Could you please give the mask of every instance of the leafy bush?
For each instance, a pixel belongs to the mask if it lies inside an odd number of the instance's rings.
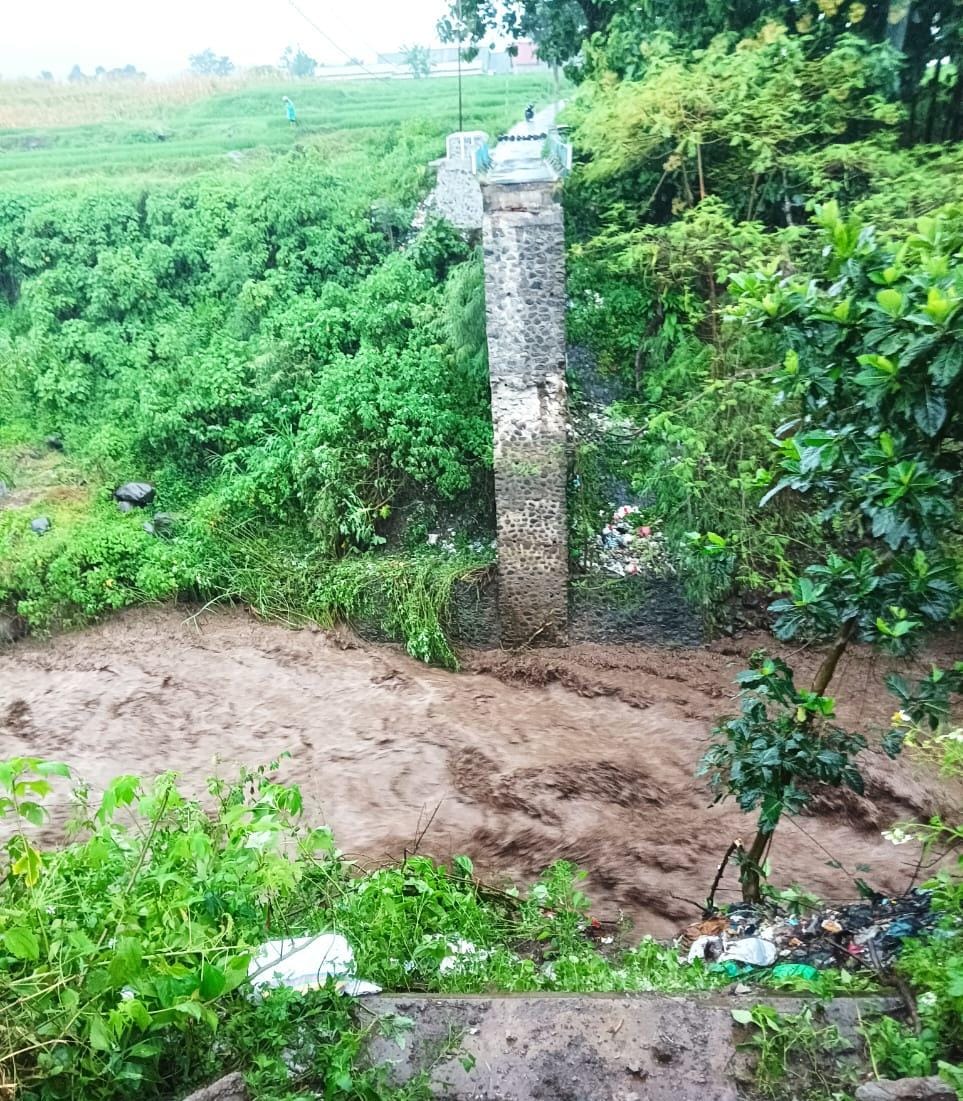
[[[796,690],[789,668],[774,666],[765,678],[746,673],[745,682],[779,704],[782,714],[773,719],[765,700],[749,697],[740,719],[725,720],[716,730],[718,740],[704,760],[723,796],[734,793],[746,810],[761,806],[757,835],[742,867],[745,897],[757,900],[763,856],[782,812],[795,813],[805,802],[798,789],[813,782],[860,787],[859,775],[849,760],[863,742],[828,725],[834,702],[825,695],[844,650],[857,638],[899,655],[909,652],[924,629],[947,622],[959,597],[942,529],[956,510],[963,480],[958,460],[963,437],[963,336],[959,229],[954,215],[923,221],[919,233],[896,251],[879,245],[872,234],[831,205],[818,215],[827,239],[823,279],[757,275],[733,278],[742,296],[733,314],[745,321],[780,326],[790,346],[776,381],[790,417],[776,438],[782,477],[761,503],[789,490],[815,501],[829,546],[842,543],[849,555],[830,551],[824,562],[807,566],[784,597],[770,605],[778,638],[833,641],[807,693]],[[899,740],[887,739],[885,749],[898,753]],[[912,711],[904,685],[893,684]]]
[[[195,582],[187,547],[180,538],[162,539],[144,531],[142,514],[122,514],[105,502],[89,514],[54,522],[50,531],[39,537],[30,530],[31,510],[11,509],[0,512],[0,605],[12,608],[27,624],[35,628],[79,626],[114,610],[134,604],[166,601],[194,588]]]

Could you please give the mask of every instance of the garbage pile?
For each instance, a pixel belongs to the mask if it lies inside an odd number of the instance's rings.
[[[640,508],[633,505],[623,505],[618,507],[595,540],[597,551],[596,558],[600,570],[619,576],[630,576],[642,573],[657,576],[665,576],[674,572],[668,553],[664,536],[650,523],[644,523]]]
[[[725,912],[692,925],[680,936],[680,946],[687,949],[687,961],[701,960],[720,965],[735,976],[748,967],[772,967],[781,974],[810,976],[810,972],[830,968],[887,970],[907,937],[918,937],[933,930],[941,916],[932,910],[929,891],[917,889],[895,899],[878,895],[844,906],[828,906],[807,914],[786,914],[766,907],[747,904],[732,906]]]

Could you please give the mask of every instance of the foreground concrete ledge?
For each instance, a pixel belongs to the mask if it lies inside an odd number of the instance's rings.
[[[730,1011],[765,1003],[783,1014],[798,1013],[813,998],[715,995],[702,996],[622,995],[467,996],[397,995],[365,998],[364,1007],[379,1016],[409,1017],[414,1025],[401,1042],[379,1036],[368,1047],[373,1062],[391,1064],[398,1085],[427,1070],[435,1096],[453,1101],[735,1101],[748,1095],[749,1069],[747,1057],[736,1049],[747,1033],[734,1022]],[[826,1021],[835,1024],[854,1053],[859,1019],[895,1012],[900,1004],[897,999],[869,996],[833,1000],[821,1011]]]

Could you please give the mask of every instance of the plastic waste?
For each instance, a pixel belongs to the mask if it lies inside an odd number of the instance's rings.
[[[287,987],[300,991],[320,988],[333,978],[337,992],[351,996],[381,993],[381,988],[375,984],[357,979],[354,975],[354,957],[350,946],[345,938],[337,934],[326,933],[314,936],[269,941],[262,945],[249,965],[248,976],[256,993],[272,987]]]
[[[718,958],[724,962],[738,962],[755,966],[766,967],[772,964],[777,956],[776,946],[771,942],[758,937],[751,937],[728,943],[725,952]]]
[[[799,978],[809,980],[813,980],[818,977],[819,971],[815,968],[809,965],[797,963],[780,963],[773,966],[771,974],[774,979],[784,979]]]
[[[719,960],[725,948],[725,944],[721,936],[703,935],[696,938],[690,948],[686,961],[691,964],[696,960],[701,959],[709,962]]]

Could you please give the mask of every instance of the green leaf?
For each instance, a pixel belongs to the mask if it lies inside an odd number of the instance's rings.
[[[876,299],[881,308],[889,315],[895,317],[899,316],[902,311],[903,305],[903,296],[899,291],[893,288],[886,288],[877,292]]]
[[[946,419],[947,412],[945,398],[943,394],[927,386],[922,389],[920,400],[915,403],[913,409],[914,418],[922,431],[930,436],[935,436],[943,425]]]
[[[95,1050],[107,1052],[111,1049],[112,1043],[106,1020],[101,1015],[97,1015],[90,1018],[88,1035],[90,1046]]]
[[[4,931],[2,938],[5,949],[18,959],[35,961],[39,959],[40,947],[38,937],[31,930],[21,927],[13,927]]]
[[[748,1010],[742,1009],[733,1009],[731,1012],[732,1017],[739,1025],[750,1025],[753,1021],[752,1013]]]
[[[70,778],[70,769],[68,765],[62,762],[46,761],[38,761],[34,766],[34,770],[38,775],[45,776],[58,776],[66,778]]]
[[[201,968],[200,993],[203,1000],[211,1000],[219,997],[226,987],[226,978],[224,973],[212,964],[204,963]]]
[[[25,844],[24,850],[20,857],[11,863],[11,870],[13,874],[22,877],[29,886],[33,886],[38,882],[42,866],[41,854],[29,842]]]
[[[963,367],[963,347],[958,342],[941,349],[934,357],[929,368],[929,374],[935,384],[948,388],[960,374]]]

